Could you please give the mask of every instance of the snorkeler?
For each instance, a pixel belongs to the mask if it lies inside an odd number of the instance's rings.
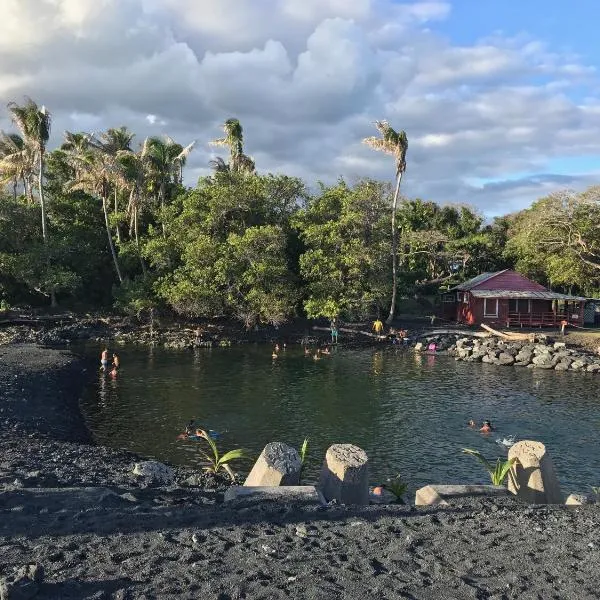
[[[487,420],[485,420],[482,426],[479,431],[483,433],[489,433],[493,431],[493,428],[491,422]]]

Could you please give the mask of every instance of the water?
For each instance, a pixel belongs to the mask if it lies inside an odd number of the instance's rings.
[[[399,472],[413,488],[430,483],[487,483],[487,475],[476,460],[459,452],[464,447],[479,449],[491,460],[508,452],[495,441],[513,434],[518,439],[534,439],[546,443],[565,491],[589,491],[589,485],[600,485],[600,405],[597,394],[598,376],[458,362],[448,357],[419,355],[400,350],[348,350],[341,348],[333,355],[317,361],[305,357],[299,347],[289,348],[273,361],[269,345],[200,350],[193,353],[146,349],[120,349],[122,368],[116,380],[100,374],[86,391],[82,408],[98,442],[178,464],[200,465],[197,442],[182,442],[175,439],[193,416],[205,427],[223,433],[218,445],[224,450],[243,446],[255,457],[269,441],[283,441],[298,448],[306,435],[311,439],[307,478],[316,476],[325,451],[331,443],[353,442],[367,451],[371,462],[371,480],[373,484]],[[465,426],[470,417],[479,422],[489,418],[498,430],[487,437]],[[246,463],[238,470],[247,471],[252,463]]]

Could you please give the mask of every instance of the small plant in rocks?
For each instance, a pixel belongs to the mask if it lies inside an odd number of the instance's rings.
[[[301,478],[305,468],[308,455],[309,445],[309,437],[304,438],[304,439],[300,449],[300,457],[301,461],[300,476]]]
[[[222,455],[220,453],[215,442],[207,431],[200,429],[200,437],[207,441],[211,452],[199,450],[207,463],[203,468],[207,472],[216,474],[223,470],[229,475],[232,481],[235,481],[235,474],[231,468],[229,463],[233,461],[248,458],[246,451],[242,449],[236,449],[229,451]]]
[[[407,484],[404,482],[399,474],[394,477],[388,478],[385,483],[382,487],[394,495],[396,503],[404,504],[403,496],[405,495],[407,488]]]
[[[489,462],[479,451],[463,447],[462,452],[475,457],[484,465],[490,476],[493,485],[499,486],[503,486],[512,466],[517,460],[517,458],[512,458],[507,460],[497,459],[495,465]]]
[[[595,501],[598,503],[600,503],[600,486],[596,487],[597,486],[591,486],[592,491],[595,496]]]

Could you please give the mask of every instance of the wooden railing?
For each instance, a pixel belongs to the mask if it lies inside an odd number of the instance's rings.
[[[560,326],[561,321],[565,320],[569,321],[568,315],[562,312],[556,313],[552,311],[548,312],[516,313],[509,313],[507,324],[509,326],[531,327],[542,326]]]

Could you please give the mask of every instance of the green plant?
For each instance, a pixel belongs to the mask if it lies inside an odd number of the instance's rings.
[[[385,484],[382,487],[393,494],[395,496],[396,502],[400,503],[404,503],[403,497],[406,492],[407,488],[407,484],[402,481],[401,477],[398,473],[395,477],[387,479]]]
[[[309,442],[309,437],[304,438],[304,439],[300,449],[301,466],[300,471],[300,476],[301,478],[305,467],[308,454]]]
[[[591,487],[591,488],[593,492],[596,496],[596,500],[599,504],[600,502],[600,487],[592,486]]]
[[[209,445],[211,453],[201,450],[201,453],[208,464],[203,467],[204,470],[215,474],[222,470],[226,471],[233,481],[235,480],[235,475],[229,464],[234,460],[245,459],[249,457],[244,449],[236,449],[229,451],[221,456],[215,442],[205,430],[200,430],[200,435]]]
[[[510,470],[517,459],[516,457],[504,461],[500,458],[497,459],[495,465],[489,462],[479,451],[471,449],[463,448],[462,452],[473,456],[479,460],[484,465],[490,476],[493,485],[500,486],[504,485],[504,482]]]

